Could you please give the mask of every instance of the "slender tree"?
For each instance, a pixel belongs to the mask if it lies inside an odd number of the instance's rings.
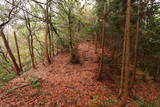
[[[133,67],[134,65],[133,69],[133,73],[131,74],[133,74],[131,79],[130,90],[133,86],[136,78],[136,74],[137,62],[137,52],[139,39],[139,35],[140,23],[140,1],[142,0],[137,0],[137,8],[138,6],[137,15],[136,29],[136,35],[135,39],[134,52],[134,60]]]
[[[27,12],[23,11],[24,15],[24,17],[25,25],[28,31],[27,41],[28,43],[29,52],[31,59],[33,69],[34,68],[36,68],[35,63],[35,57],[34,52],[34,48],[33,41],[34,43],[33,38],[33,32],[32,34],[33,30],[31,26],[31,23],[29,15]]]
[[[73,42],[72,39],[73,41],[72,36],[72,23],[71,19],[72,21],[71,16],[71,10],[72,12],[71,8],[69,8],[68,15],[68,22],[69,28],[68,26],[69,37],[70,51],[72,57],[74,55],[73,48]]]
[[[51,62],[51,59],[50,59],[48,47],[49,47],[48,39],[49,37],[49,11],[48,13],[49,7],[49,0],[46,0],[46,4],[45,15],[45,53],[48,64],[52,63]]]
[[[11,50],[8,42],[3,31],[3,28],[0,29],[1,36],[3,40],[3,42],[6,48],[7,52],[8,52],[14,66],[15,70],[15,72],[18,74],[16,75],[20,75],[20,72],[21,70],[17,63],[15,58]]]
[[[126,19],[125,26],[124,40],[123,49],[123,53],[122,64],[121,79],[121,84],[120,95],[122,95],[121,99],[122,97],[122,100],[120,106],[123,106],[121,107],[125,106],[128,96],[129,92],[129,73],[130,57],[130,28],[131,12],[131,0],[128,0],[127,3]]]
[[[1,21],[0,19],[1,24],[0,25],[0,36],[1,36],[5,47],[9,55],[14,66],[14,69],[18,76],[19,75],[20,75],[21,70],[17,63],[15,58],[12,52],[6,37],[3,31],[5,26],[12,20],[14,16],[17,12],[17,8],[15,7],[21,2],[17,2],[16,4],[15,0],[12,0],[12,2],[11,4],[10,2],[11,6],[7,8],[10,8],[5,11],[4,9],[5,13],[6,14],[2,14],[4,15],[2,19]]]
[[[16,46],[18,59],[19,66],[21,70],[22,72],[23,70],[21,60],[19,48],[17,37],[15,30],[14,32],[14,37]]]
[[[106,16],[105,18],[106,14],[106,1],[105,0],[103,1],[104,3],[103,16],[103,21],[102,25],[103,23],[102,28],[102,42],[101,46],[102,44],[101,57],[99,69],[99,78],[100,80],[103,70],[103,65],[104,55],[104,51],[105,47],[104,49],[105,41],[105,25],[106,21],[105,20]]]
[[[5,53],[1,46],[0,47],[0,54],[3,59],[8,63],[9,63],[9,61],[7,57],[7,53],[6,55]]]

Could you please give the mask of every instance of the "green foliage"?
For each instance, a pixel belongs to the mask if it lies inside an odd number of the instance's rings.
[[[114,99],[110,99],[110,98],[106,100],[106,102],[111,103],[116,103],[118,101]]]
[[[11,17],[13,20],[8,25],[16,32],[18,41],[21,59],[21,60],[23,67],[23,71],[28,71],[32,66],[31,62],[31,58],[29,54],[29,46],[27,37],[29,37],[30,33],[33,35],[33,42],[35,59],[35,63],[37,63],[41,60],[44,55],[45,51],[44,44],[45,27],[44,22],[44,9],[41,7],[45,7],[43,3],[42,4],[30,2],[23,1],[19,3],[22,5],[15,6],[15,11],[16,10],[20,11],[21,12],[16,12],[15,16],[12,12]],[[73,44],[79,43],[77,42],[81,37],[82,33],[84,37],[88,36],[85,31],[88,26],[84,26],[90,23],[89,19],[87,19],[91,17],[87,17],[92,15],[90,9],[86,8],[88,5],[87,3],[82,5],[81,1],[73,0],[65,0],[64,2],[62,1],[55,1],[58,3],[54,4],[52,1],[49,7],[49,11],[48,16],[52,18],[51,19],[49,23],[50,27],[50,33],[54,34],[53,35],[52,42],[53,46],[51,46],[52,50],[54,45],[55,54],[56,53],[57,53],[65,51],[69,51],[69,42],[68,19],[68,15],[70,12],[71,22],[71,27],[73,39]],[[3,22],[8,19],[7,16],[12,7],[11,5],[4,0],[3,0],[1,4],[0,5],[0,15],[1,17],[0,22]],[[9,42],[9,44],[15,57],[18,63],[17,53],[16,50],[13,34],[13,32],[7,30],[6,30],[8,35],[6,35],[6,36]],[[12,64],[6,64],[6,62],[2,60],[0,56],[0,69],[1,69],[6,72],[12,72],[14,71],[10,68],[14,65]],[[26,11],[22,11],[19,7],[18,10],[17,7],[23,5],[23,4],[27,4]],[[3,44],[2,40],[0,38],[0,46],[2,46],[5,51],[5,55],[7,53]],[[25,20],[24,15],[24,13],[28,14],[29,19]],[[30,25],[26,26],[27,22],[30,22]],[[15,5],[19,2],[15,1]],[[31,32],[27,29],[30,28]],[[9,59],[9,57],[7,54],[7,58]],[[53,25],[53,28],[50,26]],[[5,68],[5,70],[3,69],[1,68]],[[39,6],[42,5],[44,6]],[[28,11],[30,12],[25,12]],[[18,14],[21,13],[23,14]]]
[[[40,79],[35,78],[31,78],[29,79],[30,85],[33,89],[34,88],[39,89],[41,86]]]
[[[145,82],[147,82],[147,72],[144,72],[142,75],[142,80]]]
[[[142,101],[137,101],[138,104],[142,107],[154,107],[149,104],[149,103]]]
[[[117,102],[117,100],[115,99],[107,98],[109,99],[104,99],[101,101],[103,104],[112,103],[113,104]]]
[[[160,12],[158,3],[155,3],[155,1],[153,1],[153,5],[150,5],[149,2],[147,3],[143,0],[141,3],[141,8],[140,8],[143,14],[141,14],[140,19],[140,34],[138,50],[138,63],[141,68],[145,71],[146,70],[152,74],[155,79],[157,79],[156,75],[160,72],[159,68],[160,48],[160,29],[159,25],[160,19],[160,14],[156,14]],[[106,20],[105,30],[106,34],[105,36],[107,39],[106,44],[105,46],[113,52],[118,50],[119,54],[121,54],[122,50],[119,51],[120,48],[122,48],[123,38],[124,33],[126,6],[126,2],[122,0],[110,0],[112,1],[107,1],[106,6],[106,16],[104,20]],[[96,0],[96,4],[94,8],[94,14],[96,14],[96,24],[92,24],[92,27],[87,31],[91,32],[95,31],[98,35],[98,36],[101,35],[102,30],[103,11],[104,5],[104,1],[102,0]],[[134,42],[135,38],[136,30],[137,12],[137,2],[133,1],[130,3],[132,4],[132,8],[131,13],[132,13],[131,22],[131,55],[134,54],[132,50],[134,46]],[[146,16],[145,13],[146,13],[148,14]],[[114,53],[118,54],[117,52]],[[152,11],[151,13],[149,12]]]
[[[36,69],[34,69],[33,72],[38,72],[38,70]]]
[[[140,99],[134,102],[138,104],[142,107],[154,107],[152,103],[144,101],[145,100]]]
[[[141,27],[140,31],[142,35],[141,36],[140,43],[139,41],[140,46],[139,50],[139,54],[141,54],[146,55],[141,57],[139,63],[141,68],[143,69],[147,69],[154,78],[154,79],[158,79],[157,78],[156,76],[159,71],[160,73],[159,66],[158,68],[160,61],[159,63],[160,53],[160,29],[159,25],[160,19],[160,14],[156,14],[152,15],[149,15],[145,18],[144,16],[144,21],[141,22]],[[152,8],[147,8],[151,6],[145,6],[141,9],[144,11],[145,10],[150,11],[154,11],[155,13],[159,13],[160,11],[158,8],[160,7],[159,5],[155,4],[153,4]],[[150,56],[150,58],[148,57],[146,56]],[[147,20],[147,24],[146,22]]]
[[[0,84],[3,83],[5,83],[16,77],[16,74],[13,72],[9,73],[9,72],[0,71]]]
[[[159,98],[155,100],[151,101],[148,102],[143,100],[144,99],[139,96],[134,96],[132,97],[135,101],[131,103],[135,103],[140,105],[140,107],[159,107],[160,105],[160,101],[159,103],[160,99]]]
[[[41,89],[37,89],[35,92],[35,94],[34,92],[32,96],[40,96],[42,93],[43,92],[39,90]]]
[[[12,64],[11,64],[9,59],[8,58],[6,62],[6,60],[1,53],[0,51],[0,84],[3,83],[5,83],[16,77],[15,71],[14,73],[12,70]]]
[[[157,33],[158,33],[156,37],[156,35],[152,35],[154,36],[148,34],[147,36],[149,37],[146,37],[142,38],[141,43],[140,41],[141,48],[142,48],[144,53],[148,55],[154,55],[159,56],[160,54],[160,50],[159,52],[160,48],[159,49],[160,45],[160,35],[159,37],[160,33],[156,32]]]
[[[36,92],[32,95],[34,96],[38,96],[42,94],[42,91],[40,90],[41,86],[41,81],[40,83],[41,78],[34,77],[30,77],[29,80],[30,83],[29,83],[31,87],[36,89]]]

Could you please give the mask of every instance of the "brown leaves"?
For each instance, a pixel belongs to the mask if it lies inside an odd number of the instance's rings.
[[[45,107],[43,106],[54,107],[58,106],[61,107],[92,107],[97,106],[102,107],[106,104],[112,107],[117,107],[116,102],[112,101],[118,101],[117,96],[117,92],[118,88],[117,82],[114,83],[107,79],[103,82],[98,82],[95,78],[97,74],[98,63],[94,63],[98,56],[94,52],[94,46],[90,44],[89,50],[87,52],[86,50],[88,43],[81,43],[78,48],[80,54],[80,58],[84,62],[81,64],[73,65],[69,63],[69,53],[63,53],[58,55],[53,58],[54,63],[48,66],[43,66],[42,63],[38,64],[36,73],[33,68],[21,76],[10,81],[7,86],[0,90],[4,93],[11,88],[23,85],[27,82],[29,78],[42,78],[41,84],[40,91],[38,91],[30,86],[15,90],[11,93],[0,98],[0,106],[6,105],[9,107],[13,106],[18,107]],[[158,88],[157,90],[158,85],[160,84],[153,82],[147,83],[141,83],[141,88],[135,88],[135,92],[137,93],[137,96],[141,96],[148,101],[153,99],[157,97]],[[113,73],[112,76],[113,79],[117,78],[118,74]],[[129,98],[128,102],[132,102],[134,100]],[[129,107],[133,107],[133,104],[130,104]],[[80,53],[85,53],[85,57]],[[90,104],[91,102],[97,104]]]

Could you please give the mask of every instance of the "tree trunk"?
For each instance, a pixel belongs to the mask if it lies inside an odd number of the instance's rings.
[[[49,23],[48,18],[48,0],[46,0],[46,4],[45,17],[45,22],[46,20],[45,25],[45,53],[48,64],[51,64],[51,61],[49,55],[48,46],[48,42],[49,30],[49,26],[48,21]]]
[[[51,30],[49,30],[49,55],[50,59],[52,56],[52,39]]]
[[[21,70],[20,69],[13,54],[9,46],[8,41],[7,42],[4,32],[3,34],[3,29],[0,29],[1,31],[0,32],[5,46],[7,51],[8,52],[14,66],[15,70],[15,72],[18,74],[16,75],[20,75]]]
[[[29,33],[29,35],[27,37],[28,44],[29,52],[31,59],[33,69],[34,68],[36,68],[35,63],[35,57],[34,52],[33,39],[32,31],[30,19],[28,13],[25,14],[25,11],[24,14],[24,15],[26,27]]]
[[[30,45],[31,43],[31,56],[32,64],[33,68],[36,68],[35,63],[34,48],[33,43],[33,35],[31,33],[30,37],[31,37],[30,43],[31,41]]]
[[[97,50],[98,40],[98,31],[96,31],[95,44],[95,54],[97,54]]]
[[[123,46],[123,50],[122,61],[121,74],[121,80],[120,85],[119,96],[120,98],[123,92],[124,86],[124,74],[125,70],[124,72],[125,65],[125,61],[126,51],[126,30],[125,28],[124,35]],[[125,25],[126,27],[126,24]]]
[[[50,29],[51,33],[51,39],[52,43],[51,41],[51,47],[52,53],[51,53],[53,57],[55,52],[54,45],[54,37],[52,29],[51,31]]]
[[[136,74],[137,60],[137,51],[138,47],[139,35],[140,21],[140,0],[138,0],[137,7],[138,7],[137,16],[138,17],[136,25],[136,36],[135,40],[134,53],[134,63],[133,67],[134,65],[133,70],[133,75],[131,79],[131,82],[130,89],[133,87],[135,79],[136,79]]]
[[[68,19],[69,23],[68,21],[69,27],[68,31],[69,29],[69,39],[70,49],[70,53],[72,57],[73,53],[73,46],[72,37],[72,33],[71,20],[71,10],[69,10]]]
[[[7,57],[7,54],[5,54],[1,46],[0,47],[0,53],[3,59],[8,63],[9,63],[9,61]]]
[[[34,53],[33,40],[33,35],[31,34],[26,38],[28,39],[28,43],[29,51],[31,59],[33,69],[34,68],[36,68],[35,63]]]
[[[129,92],[129,73],[130,57],[130,28],[131,12],[131,0],[128,0],[127,5],[126,20],[125,28],[124,41],[124,45],[123,50],[124,48],[123,58],[124,56],[123,61],[122,69],[123,68],[121,72],[122,72],[122,78],[120,79],[123,79],[122,87],[124,87],[120,90],[122,90],[122,100],[120,106],[122,106],[120,107],[125,106],[128,96]]]
[[[104,52],[105,38],[105,20],[106,16],[105,18],[106,14],[106,2],[104,1],[105,2],[104,5],[103,16],[103,20],[102,33],[102,45],[101,43],[102,47],[101,54],[101,59],[99,69],[99,75],[98,80],[102,79],[101,78],[101,77],[103,70],[103,64],[104,56]]]
[[[23,70],[21,60],[20,56],[19,45],[18,44],[16,32],[14,32],[14,37],[16,46],[18,58],[19,66],[21,70],[22,72]]]

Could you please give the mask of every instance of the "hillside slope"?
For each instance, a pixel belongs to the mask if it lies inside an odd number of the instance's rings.
[[[0,107],[98,107],[105,107],[107,106],[112,107],[117,106],[118,98],[116,97],[118,94],[118,84],[111,80],[107,79],[102,82],[97,82],[96,78],[98,74],[98,56],[94,52],[95,46],[88,42],[83,42],[78,47],[78,52],[80,56],[81,64],[73,64],[69,63],[69,53],[65,53],[59,54],[52,59],[53,64],[49,65],[43,65],[43,63],[38,64],[36,69],[31,69],[27,72],[9,82],[6,86],[0,88]],[[137,88],[135,90],[137,94],[146,100],[153,100],[157,98],[157,94],[159,90],[157,89],[160,85],[152,81],[151,82],[143,83]],[[133,107],[140,107],[136,104],[128,104],[128,106]],[[128,102],[133,102],[133,99],[128,99]]]

